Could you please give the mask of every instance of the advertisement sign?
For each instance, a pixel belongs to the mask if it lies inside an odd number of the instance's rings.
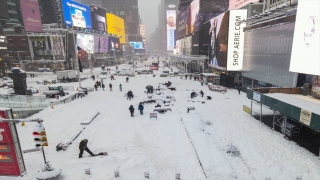
[[[107,24],[107,32],[110,34],[116,35],[120,38],[120,42],[121,44],[125,44],[126,42],[125,32],[124,21],[123,19],[113,14],[108,13],[106,14]]]
[[[167,51],[174,51],[174,47],[175,37],[174,38],[176,27],[176,11],[174,10],[167,10],[167,16],[166,14],[167,22]]]
[[[243,28],[245,27],[245,23],[241,23],[242,20],[246,19],[247,15],[247,10],[245,9],[241,9],[243,10],[230,10],[229,23],[228,51],[227,64],[227,70],[230,71],[241,71],[242,69],[243,60],[244,42],[244,35]]]
[[[199,12],[200,6],[200,0],[193,0],[191,4],[190,3],[191,11],[191,23],[190,32],[192,33],[199,30],[200,24]]]
[[[34,58],[39,60],[40,59],[44,58],[45,59],[53,59],[52,52],[50,37],[46,36],[33,36],[29,37],[30,40],[32,45],[31,48],[32,48],[33,56]]]
[[[131,46],[135,47],[133,48],[136,49],[144,49],[143,42],[129,42]]]
[[[230,0],[229,4],[229,8],[230,10],[234,9],[238,9],[250,3],[258,2],[260,0]]]
[[[94,35],[94,54],[99,53],[99,48],[100,42],[99,41],[100,37],[98,35]]]
[[[21,11],[24,25],[25,29],[25,31],[30,32],[43,32],[42,24],[39,7],[38,1],[32,0],[20,0]]]
[[[22,155],[21,148],[19,142],[18,133],[17,135],[16,127],[14,122],[0,122],[0,177],[1,175],[8,176],[19,176],[26,171]],[[12,119],[12,112],[10,109],[2,108],[0,110],[0,117],[6,119]]]
[[[108,47],[110,54],[111,55],[115,55],[116,51],[116,50],[120,48],[120,42],[119,38],[113,37],[109,37],[109,43]]]
[[[184,44],[184,39],[180,39],[179,42],[179,46],[180,44],[179,49],[180,55],[184,55],[185,53],[184,47],[185,49]]]
[[[99,39],[99,44],[100,42],[99,49],[99,53],[106,53],[108,52],[108,48],[109,40],[107,36],[101,36]]]
[[[178,54],[179,56],[180,52],[180,42],[182,41],[178,40],[176,42],[175,54]]]
[[[52,53],[54,56],[56,61],[57,60],[65,60],[65,55],[64,48],[63,44],[62,37],[56,37],[52,36],[51,38],[52,46]]]
[[[228,41],[229,21],[229,12],[226,12],[210,20],[211,27],[210,28],[209,32],[208,32],[211,38],[210,46],[209,51],[209,66],[220,70],[226,70],[227,64],[227,47]]]
[[[289,71],[303,73],[307,74],[320,75],[320,55],[319,51],[320,47],[319,35],[320,25],[320,0],[309,0],[307,1],[299,1],[295,25],[294,37],[293,42],[290,65]]]
[[[188,36],[190,37],[186,37],[184,40],[184,48],[183,46],[184,50],[184,55],[191,55],[192,49],[192,36]]]
[[[206,0],[200,0],[200,13],[203,17],[202,18],[202,22],[206,22],[215,17],[219,15],[224,12],[226,12],[229,8],[229,0],[210,1]],[[241,1],[250,1],[248,0],[240,0]],[[238,0],[234,0],[235,1],[240,1]]]
[[[92,25],[90,11],[90,7],[86,5],[79,3],[75,1],[69,0],[62,0],[62,4],[64,17],[64,24],[67,26],[72,26],[76,27],[92,29]]]
[[[317,78],[313,80],[312,85],[311,93],[312,95],[320,98],[320,76],[317,77]]]
[[[180,11],[180,12],[177,17],[177,35],[176,39],[180,39],[186,37],[184,36],[188,35],[186,29],[187,29],[188,13],[188,9],[187,7],[184,11]]]
[[[89,54],[93,54],[94,52],[94,36],[89,34],[78,33],[76,38],[77,42],[77,46],[78,46]]]
[[[92,25],[92,29],[98,31],[106,31],[107,24],[106,23],[106,10],[102,8],[95,6],[90,6],[91,14]]]

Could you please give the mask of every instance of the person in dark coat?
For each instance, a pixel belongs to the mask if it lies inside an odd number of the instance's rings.
[[[212,99],[211,96],[207,96],[207,100],[211,100]]]
[[[134,105],[130,105],[129,109],[131,114],[131,117],[134,117],[134,110],[135,110],[133,106]]]
[[[96,83],[94,86],[94,87],[96,91],[98,91],[97,88],[98,87]]]
[[[122,90],[122,85],[120,83],[119,88],[121,92]]]
[[[200,93],[203,98],[204,93],[201,89]]]
[[[185,75],[185,79],[187,79],[187,75]]]
[[[239,84],[238,82],[238,90],[240,96],[240,94],[242,85],[241,81]]]
[[[133,94],[131,90],[129,92],[128,90],[127,97],[127,101],[129,99],[130,101],[132,97],[133,99]]]
[[[95,80],[95,76],[93,75],[92,74],[92,79]]]
[[[79,152],[79,158],[83,158],[82,157],[84,151],[88,152],[91,156],[97,156],[91,152],[88,148],[87,146],[88,140],[87,139],[83,139],[83,141],[82,139],[79,145],[80,154]]]
[[[129,77],[126,77],[126,83],[128,83],[129,79]]]
[[[109,86],[111,92],[112,90],[112,84],[110,82]]]
[[[102,81],[102,86],[104,92],[105,85],[104,85]]]
[[[194,98],[196,95],[196,93],[194,92],[191,93],[191,98]]]
[[[138,110],[140,110],[140,114],[143,115],[143,111],[144,107],[141,102],[138,107]]]

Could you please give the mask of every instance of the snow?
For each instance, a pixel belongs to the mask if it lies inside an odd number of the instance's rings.
[[[81,99],[76,99],[68,103],[55,105],[53,109],[49,107],[29,118],[40,118],[44,119],[43,126],[45,127],[49,146],[44,148],[47,160],[51,163],[54,168],[62,169],[61,179],[66,180],[97,179],[115,179],[114,171],[119,169],[120,179],[127,180],[137,180],[144,179],[144,172],[149,172],[150,179],[157,180],[175,179],[175,173],[180,173],[182,180],[200,180],[209,179],[220,180],[237,178],[241,180],[262,179],[269,177],[273,180],[289,180],[301,175],[304,180],[318,180],[320,176],[320,162],[317,157],[295,143],[287,140],[279,133],[272,130],[243,111],[243,105],[250,107],[250,102],[244,93],[238,94],[237,90],[231,88],[224,94],[210,91],[207,87],[194,80],[182,80],[178,77],[173,78],[148,75],[138,75],[131,77],[127,84],[124,76],[117,77],[114,81],[107,79],[105,83],[112,83],[115,88],[111,91],[100,88]],[[138,104],[148,95],[144,92],[147,85],[157,87],[158,83],[169,81],[178,89],[172,93],[176,100],[170,110],[163,114],[157,114],[157,119],[150,117],[149,113],[153,112],[155,104],[144,104],[144,115],[139,115]],[[22,177],[1,177],[0,180],[24,180],[35,179],[37,172],[43,164],[42,151],[23,154],[28,174]],[[79,129],[82,118],[97,111],[101,112],[83,131],[75,141],[70,145],[66,151],[56,151],[56,147],[61,141],[69,138]],[[32,132],[35,124],[26,122],[25,126],[17,125],[22,150],[34,148]],[[89,157],[88,153],[84,152],[83,158],[78,158],[79,151],[78,146],[81,139],[89,139],[88,147],[93,153],[108,152],[108,156]],[[31,79],[27,78],[29,86],[37,87],[36,80],[47,79],[55,79],[54,75],[48,74]],[[197,96],[193,100],[198,102],[188,102],[191,93],[185,89],[195,89],[204,91],[204,98]],[[91,79],[86,79],[80,83],[84,86],[93,87],[95,82]],[[122,95],[131,89],[135,96],[131,101]],[[227,153],[231,147],[240,153],[236,156]],[[136,110],[132,118],[128,109],[131,104]],[[78,87],[78,82],[62,84]],[[196,151],[208,177],[206,177],[198,159]],[[96,75],[101,72],[101,68],[97,68],[92,72]],[[90,76],[90,71],[86,69],[82,76]],[[273,113],[269,109],[263,108],[263,113]],[[195,107],[194,111],[187,112],[187,107]],[[260,111],[260,106],[254,105],[253,110]],[[90,168],[91,175],[85,174],[85,169]],[[131,67],[127,65],[120,65],[119,69]],[[212,97],[211,101],[204,100],[207,95]],[[117,88],[120,83],[122,84],[123,92]],[[159,75],[162,70],[154,72]],[[207,101],[203,105],[200,101]],[[115,66],[110,68],[115,71]],[[151,64],[152,60],[146,63]]]
[[[284,102],[295,106],[312,112],[317,114],[320,115],[320,103],[319,99],[317,99],[311,96],[306,96],[295,94],[276,93],[270,93],[266,94],[263,95],[265,95],[279,100]]]

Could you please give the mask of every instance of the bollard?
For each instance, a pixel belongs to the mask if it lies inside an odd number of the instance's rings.
[[[25,126],[25,122],[23,121],[21,125],[21,126]]]
[[[119,170],[114,170],[115,177],[119,177]]]
[[[144,176],[145,178],[149,178],[149,172],[144,172]]]

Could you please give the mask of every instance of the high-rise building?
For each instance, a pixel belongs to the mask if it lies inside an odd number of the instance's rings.
[[[0,9],[1,7],[0,14],[0,21],[3,26],[7,26],[4,24],[9,23],[20,23],[22,22],[20,6],[20,0],[0,0]]]

